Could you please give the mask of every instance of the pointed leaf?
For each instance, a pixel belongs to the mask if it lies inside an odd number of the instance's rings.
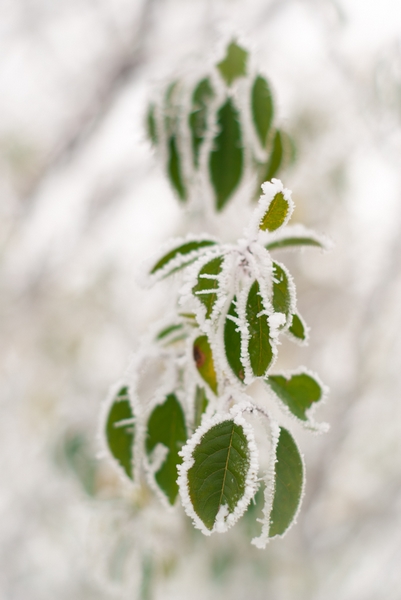
[[[241,362],[240,355],[241,357],[241,335],[238,330],[238,326],[235,320],[238,320],[238,314],[236,308],[236,297],[234,297],[231,303],[224,326],[224,343],[227,360],[232,370],[239,380],[243,382],[245,376],[244,372],[244,368]]]
[[[298,510],[302,495],[304,479],[304,471],[302,459],[296,444],[291,435],[285,428],[281,427],[276,452],[275,477],[275,488],[272,508],[270,520],[269,536],[283,535],[293,522]]]
[[[169,275],[178,270],[183,268],[192,262],[197,259],[202,250],[204,250],[211,246],[216,245],[214,240],[202,239],[204,240],[194,240],[186,242],[172,249],[161,258],[157,262],[150,271],[151,275],[156,273],[171,263],[171,271],[166,269],[167,272],[165,276]]]
[[[252,370],[255,376],[263,376],[266,372],[272,361],[274,356],[270,338],[270,330],[267,315],[262,313],[264,310],[259,284],[256,280],[251,287],[248,296],[246,307],[246,315],[249,331],[248,351]]]
[[[208,105],[214,94],[209,78],[205,78],[198,83],[193,93],[192,100],[192,110],[189,116],[189,123],[191,134],[193,157],[193,163],[196,169],[199,165],[199,157],[201,146],[204,140],[207,129]]]
[[[230,86],[235,79],[246,75],[246,68],[248,53],[242,48],[232,41],[227,48],[227,53],[225,58],[221,62],[217,64],[217,68],[225,81]]]
[[[148,108],[146,119],[147,130],[148,136],[151,141],[153,145],[157,145],[158,141],[158,136],[156,123],[155,110],[155,104],[150,104]]]
[[[130,479],[133,479],[133,449],[135,432],[134,417],[128,394],[128,387],[122,387],[115,398],[109,411],[106,424],[106,437],[108,446],[111,453],[114,458],[120,465]]]
[[[269,85],[265,78],[258,76],[255,79],[252,89],[252,113],[254,124],[262,146],[266,145],[267,135],[270,130],[273,117],[273,101]]]
[[[216,210],[221,211],[238,185],[241,178],[243,167],[243,158],[242,135],[239,120],[239,114],[230,97],[226,102],[219,110],[217,116],[217,125],[219,133],[215,137],[212,150],[209,159],[209,167],[212,184],[215,192],[216,202]]]
[[[295,314],[293,316],[292,323],[288,330],[295,338],[303,342],[305,342],[307,338],[307,335],[305,326],[302,320],[299,315]]]
[[[304,421],[307,421],[306,411],[315,403],[322,399],[323,392],[321,386],[312,376],[307,373],[296,373],[289,378],[279,375],[272,375],[267,377],[267,382],[271,388],[295,416]]]
[[[283,225],[288,217],[291,209],[291,205],[282,192],[278,192],[271,201],[266,212],[260,221],[259,228],[263,231],[273,232]]]
[[[148,456],[158,444],[164,445],[168,451],[166,458],[155,475],[155,480],[170,502],[173,506],[178,493],[177,476],[177,465],[181,464],[182,460],[178,453],[187,440],[187,435],[184,415],[181,405],[174,394],[169,394],[164,403],[155,407],[149,419],[147,428],[146,451]]]
[[[285,314],[287,322],[289,317],[292,304],[292,300],[289,285],[288,277],[286,271],[277,263],[273,261],[273,294],[272,303],[275,312]]]
[[[195,339],[193,346],[193,355],[195,363],[199,373],[203,379],[209,386],[214,393],[217,394],[217,378],[213,358],[212,351],[207,336],[203,335]]]
[[[248,440],[243,427],[230,419],[212,426],[202,437],[192,452],[193,464],[187,473],[189,497],[196,514],[208,530],[212,530],[216,522],[217,517],[222,508],[226,507],[226,517],[233,513],[246,492],[246,480],[251,464],[251,454]]]
[[[218,291],[219,283],[218,276],[221,271],[223,261],[223,257],[219,256],[206,263],[200,270],[197,278],[198,282],[193,288],[192,292],[202,303],[205,307],[206,311],[205,317],[206,319],[210,318],[218,296]]]
[[[177,144],[177,137],[173,135],[169,138],[168,145],[168,160],[167,169],[170,181],[177,193],[181,201],[187,201],[187,191],[184,184],[181,160]]]
[[[194,429],[197,429],[201,423],[202,417],[206,410],[209,403],[205,390],[202,387],[196,386],[195,396],[194,411]]]

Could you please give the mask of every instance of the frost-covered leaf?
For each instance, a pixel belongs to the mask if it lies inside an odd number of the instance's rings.
[[[198,258],[199,254],[204,250],[211,246],[216,245],[216,241],[209,239],[202,239],[200,240],[191,240],[177,246],[162,256],[150,270],[151,275],[157,274],[159,271],[163,270],[163,276],[167,276],[186,266]]]
[[[244,372],[244,368],[241,361],[241,335],[238,329],[238,315],[236,307],[236,297],[234,297],[230,305],[227,315],[224,327],[224,343],[226,358],[233,372],[240,381],[243,382],[245,376]]]
[[[196,386],[195,394],[194,409],[194,430],[201,424],[202,417],[206,410],[209,403],[205,390],[201,386]]]
[[[212,391],[216,394],[218,389],[216,372],[212,352],[207,336],[203,335],[196,338],[193,344],[193,355],[196,367],[203,380],[208,384]]]
[[[292,323],[288,330],[295,338],[301,342],[305,342],[307,339],[307,331],[304,322],[298,314],[294,314],[292,318]]]
[[[284,193],[280,191],[274,196],[260,222],[259,227],[262,231],[266,231],[273,232],[282,226],[286,221],[291,210],[291,206],[289,200],[285,197]]]
[[[154,145],[157,145],[158,141],[158,135],[156,123],[155,110],[155,106],[152,102],[148,108],[146,117],[146,121],[147,131],[149,138]]]
[[[275,312],[285,314],[287,321],[290,316],[290,312],[293,304],[288,276],[284,268],[279,263],[273,262],[273,292],[272,303]]]
[[[183,450],[185,460],[180,473],[180,490],[184,507],[189,515],[193,517],[197,526],[206,534],[214,530],[225,531],[243,514],[256,491],[257,456],[254,440],[245,421],[230,418],[224,419],[219,418],[197,431]]]
[[[314,377],[307,373],[303,372],[294,374],[288,378],[281,375],[271,375],[267,377],[266,381],[274,392],[295,416],[304,421],[308,420],[306,412],[313,404],[321,400],[323,393],[322,387]]]
[[[270,517],[270,521],[269,536],[283,535],[294,521],[299,507],[302,496],[304,481],[304,470],[302,458],[295,442],[290,433],[285,428],[281,427],[276,450],[275,477],[275,488],[272,509]]]
[[[266,145],[267,135],[270,129],[273,117],[273,101],[269,85],[265,78],[259,75],[255,79],[252,89],[252,115],[256,130],[262,146]]]
[[[128,394],[128,387],[122,387],[116,396],[111,406],[107,417],[106,426],[106,436],[107,444],[111,454],[123,469],[129,478],[133,480],[133,451],[135,431],[134,417]]]
[[[281,131],[277,130],[275,134],[273,139],[269,158],[266,164],[262,168],[261,175],[259,181],[258,189],[260,189],[260,185],[265,181],[269,181],[277,175],[282,165],[284,156],[283,139],[283,135]]]
[[[168,451],[165,459],[160,467],[155,474],[155,479],[158,485],[167,497],[171,505],[173,505],[178,494],[177,475],[177,465],[183,461],[178,454],[187,439],[187,434],[186,430],[185,419],[182,408],[175,394],[169,394],[164,403],[156,406],[150,416],[147,427],[146,448],[147,455],[150,455],[157,445],[161,444],[166,447]]]
[[[191,134],[193,157],[193,162],[196,169],[199,165],[199,155],[201,146],[204,140],[207,129],[208,105],[214,94],[209,78],[205,78],[198,83],[193,93],[192,100],[192,110],[189,116],[189,123]]]
[[[164,328],[157,334],[156,339],[158,340],[162,340],[167,337],[172,333],[174,333],[183,329],[183,324],[179,323],[180,324],[173,324],[168,326]]]
[[[170,181],[177,193],[181,201],[185,202],[187,199],[187,191],[184,182],[182,170],[182,163],[178,147],[176,135],[172,135],[168,141],[168,150],[167,170]]]
[[[212,148],[209,159],[209,166],[211,181],[214,189],[216,200],[216,209],[219,211],[223,209],[229,198],[239,183],[242,174],[243,166],[243,158],[242,135],[239,120],[239,114],[233,103],[232,99],[228,98],[224,105],[219,110],[217,116],[217,123],[218,133],[214,139]]]
[[[196,298],[202,302],[206,310],[205,318],[207,319],[211,316],[218,297],[218,291],[219,283],[218,276],[221,272],[223,260],[222,255],[214,258],[210,261],[203,265],[199,272],[197,279],[197,284],[193,287],[192,291]]]
[[[276,249],[280,249],[292,247],[297,247],[312,246],[316,247],[325,248],[325,245],[320,241],[318,239],[307,236],[291,236],[289,237],[285,237],[270,242],[265,245],[265,248],[270,251]]]
[[[270,337],[270,330],[267,316],[265,313],[265,309],[260,292],[260,287],[257,280],[252,285],[249,292],[246,305],[246,316],[249,334],[248,351],[252,371],[255,376],[263,376],[272,362],[274,354]]]
[[[246,75],[246,69],[248,54],[249,53],[232,41],[227,48],[227,53],[225,58],[221,62],[217,64],[217,68],[225,81],[230,86],[235,79]]]

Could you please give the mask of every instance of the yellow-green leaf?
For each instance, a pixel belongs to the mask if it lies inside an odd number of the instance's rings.
[[[263,231],[273,232],[283,225],[289,213],[290,209],[289,201],[287,200],[282,192],[278,192],[273,198],[270,203],[265,214],[263,216],[258,227]]]
[[[230,86],[235,79],[246,75],[248,52],[232,41],[227,48],[226,57],[221,62],[217,64],[217,68],[225,81]]]
[[[207,336],[203,335],[196,338],[193,345],[193,356],[197,370],[203,379],[209,386],[216,395],[218,390],[217,378],[212,351]]]

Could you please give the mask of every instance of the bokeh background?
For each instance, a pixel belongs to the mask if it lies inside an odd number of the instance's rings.
[[[0,305],[1,309],[0,500],[0,596],[6,600],[65,600],[217,598],[287,600],[400,600],[401,591],[401,197],[401,5],[396,0],[71,0],[0,0]],[[145,103],[154,88],[192,60],[211,55],[223,36],[240,33],[274,88],[278,119],[295,139],[298,159],[282,177],[297,205],[296,219],[330,236],[336,245],[330,254],[308,252],[285,259],[296,277],[300,310],[312,328],[311,343],[307,350],[283,345],[289,365],[307,364],[331,387],[330,399],[317,415],[332,424],[329,433],[320,437],[298,433],[307,468],[307,492],[297,526],[262,553],[244,546],[235,536],[219,538],[209,546],[189,543],[180,518],[153,506],[149,517],[171,562],[151,576],[151,531],[130,512],[128,494],[109,467],[96,457],[99,409],[110,385],[119,378],[147,325],[163,313],[163,293],[140,289],[134,276],[144,258],[179,229],[182,215],[143,131]]]

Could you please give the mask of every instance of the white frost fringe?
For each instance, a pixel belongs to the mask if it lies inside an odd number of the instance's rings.
[[[185,512],[194,521],[194,526],[200,530],[204,534],[208,536],[215,532],[221,533],[226,531],[235,524],[244,513],[257,490],[258,456],[253,430],[250,424],[246,422],[236,405],[229,413],[217,414],[209,420],[205,419],[200,426],[182,449],[180,453],[183,458],[183,463],[178,466],[179,474],[177,481],[179,486],[181,499]],[[214,426],[225,421],[234,421],[234,423],[242,427],[247,440],[250,457],[249,468],[246,476],[245,485],[245,493],[236,506],[234,511],[230,514],[227,506],[221,506],[217,516],[213,529],[209,530],[195,511],[190,498],[188,478],[188,471],[194,465],[193,452],[196,447],[201,441],[204,435]]]
[[[262,232],[259,228],[261,221],[266,213],[272,201],[277,194],[281,192],[288,204],[288,211],[284,221],[277,231],[281,231],[288,222],[292,215],[294,208],[294,204],[291,197],[291,191],[283,186],[281,180],[272,178],[271,182],[266,182],[262,184],[263,193],[260,197],[257,206],[252,215],[248,227],[244,230],[244,235],[251,241],[257,240],[260,237],[264,237],[271,232]]]

